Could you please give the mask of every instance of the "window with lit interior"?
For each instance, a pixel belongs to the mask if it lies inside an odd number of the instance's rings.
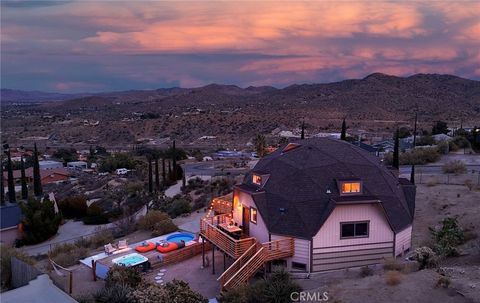
[[[255,224],[257,223],[257,209],[252,207],[250,210],[250,221]]]
[[[369,235],[369,223],[368,221],[366,222],[350,222],[340,223],[341,235],[341,239],[356,238],[361,238],[368,237]]]
[[[341,186],[342,195],[343,194],[347,194],[360,193],[361,191],[361,183],[359,182],[343,182]]]
[[[259,175],[254,174],[252,178],[252,182],[257,185],[261,185],[262,183],[262,177]]]

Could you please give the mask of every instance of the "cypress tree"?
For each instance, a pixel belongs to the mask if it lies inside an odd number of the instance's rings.
[[[345,141],[346,139],[346,122],[344,117],[342,124],[341,135],[340,139]]]
[[[160,186],[159,171],[159,165],[158,160],[159,158],[157,154],[155,157],[155,180],[156,190],[158,191],[160,190]]]
[[[417,128],[417,113],[415,113],[414,131],[413,138],[413,148],[417,147],[416,146],[416,142]]]
[[[25,171],[25,166],[23,156],[21,158],[21,185],[22,199],[27,200],[28,198],[28,190]]]
[[[397,169],[399,169],[399,129],[397,128],[394,139],[395,141],[394,145],[393,158],[392,166]]]
[[[173,140],[172,152],[173,162],[173,167],[172,171],[173,173],[172,177],[172,181],[176,181],[177,179],[177,172],[176,153],[175,140]]]
[[[302,121],[301,130],[301,138],[302,140],[305,139],[305,125],[304,121]]]
[[[43,191],[41,181],[40,171],[38,155],[37,146],[35,142],[34,146],[33,161],[33,175],[34,191],[34,195],[38,197],[42,195]]]
[[[4,184],[3,167],[3,157],[0,157],[0,175],[1,181],[0,196],[1,194],[0,201],[1,205],[4,205],[5,203],[5,197]]]
[[[166,182],[166,168],[165,157],[162,157],[162,186],[165,186]]]
[[[13,203],[16,202],[16,197],[14,181],[13,176],[13,170],[12,166],[10,149],[7,143],[4,147],[5,147],[5,151],[7,156],[7,167],[8,181],[7,179],[8,185],[8,192],[9,202]]]
[[[410,182],[413,184],[415,184],[415,165],[412,165],[411,171]]]
[[[174,181],[173,178],[172,171],[171,162],[169,159],[168,164],[168,177],[170,181]]]
[[[147,157],[148,163],[148,189],[151,194],[153,191],[153,179],[152,164],[152,160],[149,156]]]

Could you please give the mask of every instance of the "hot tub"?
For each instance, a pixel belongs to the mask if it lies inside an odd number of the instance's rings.
[[[144,263],[148,262],[148,258],[145,257],[137,253],[133,253],[126,255],[112,260],[112,263],[119,265],[130,267],[136,266]]]

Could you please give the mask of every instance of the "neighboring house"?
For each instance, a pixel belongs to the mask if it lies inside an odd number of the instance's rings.
[[[394,148],[394,141],[392,140],[384,140],[373,145],[373,147],[377,148],[378,149],[380,153],[386,153],[393,152]]]
[[[0,207],[0,215],[1,219],[0,224],[0,243],[7,245],[13,245],[16,239],[20,237],[20,231],[19,226],[21,219],[21,209],[17,203],[5,203],[7,204]]]
[[[201,223],[201,236],[229,255],[245,264],[251,262],[252,268],[246,273],[232,265],[220,278],[223,288],[232,288],[246,282],[242,277],[248,276],[256,271],[253,265],[271,262],[281,264],[291,271],[310,273],[368,265],[382,262],[384,258],[399,256],[410,249],[416,189],[408,180],[397,178],[398,172],[394,172],[383,166],[377,157],[345,141],[326,138],[314,138],[291,143],[260,160],[246,176],[242,184],[235,187],[231,204],[231,213],[203,219]],[[215,233],[215,228],[222,229],[224,233],[241,239],[226,245],[227,239],[221,239],[222,235]],[[255,244],[255,255],[250,257],[246,248]],[[219,212],[216,207],[217,203],[212,206],[212,210]],[[243,281],[235,282],[236,278]]]
[[[49,169],[64,168],[63,163],[56,161],[49,160],[45,160],[43,161],[39,161],[39,165],[40,169]]]
[[[68,169],[81,170],[89,168],[87,162],[83,161],[74,161],[73,162],[69,162],[67,163],[67,167]]]
[[[46,184],[54,183],[66,181],[70,179],[70,174],[67,169],[63,168],[51,169],[40,169],[41,183]],[[25,175],[28,183],[33,183],[33,168],[31,167],[25,170]],[[13,170],[14,183],[21,183],[21,170]],[[8,172],[4,171],[4,180],[8,180]]]
[[[361,148],[371,154],[377,156],[379,155],[379,148],[373,146],[359,141],[353,141],[352,144]]]

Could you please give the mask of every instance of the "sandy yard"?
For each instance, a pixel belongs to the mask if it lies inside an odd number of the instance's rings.
[[[391,303],[420,302],[480,302],[480,236],[480,190],[469,191],[466,186],[456,185],[438,185],[432,186],[418,185],[415,216],[412,239],[413,248],[432,243],[428,227],[436,226],[439,221],[448,216],[458,216],[459,223],[468,233],[468,241],[461,248],[462,256],[441,261],[440,267],[444,268],[451,281],[451,286],[447,289],[435,286],[441,274],[433,269],[412,272],[403,274],[401,283],[395,286],[388,286],[382,265],[375,266],[375,275],[362,278],[359,269],[353,269],[322,274],[303,280],[297,280],[305,290],[330,292],[332,302],[387,302]]]

